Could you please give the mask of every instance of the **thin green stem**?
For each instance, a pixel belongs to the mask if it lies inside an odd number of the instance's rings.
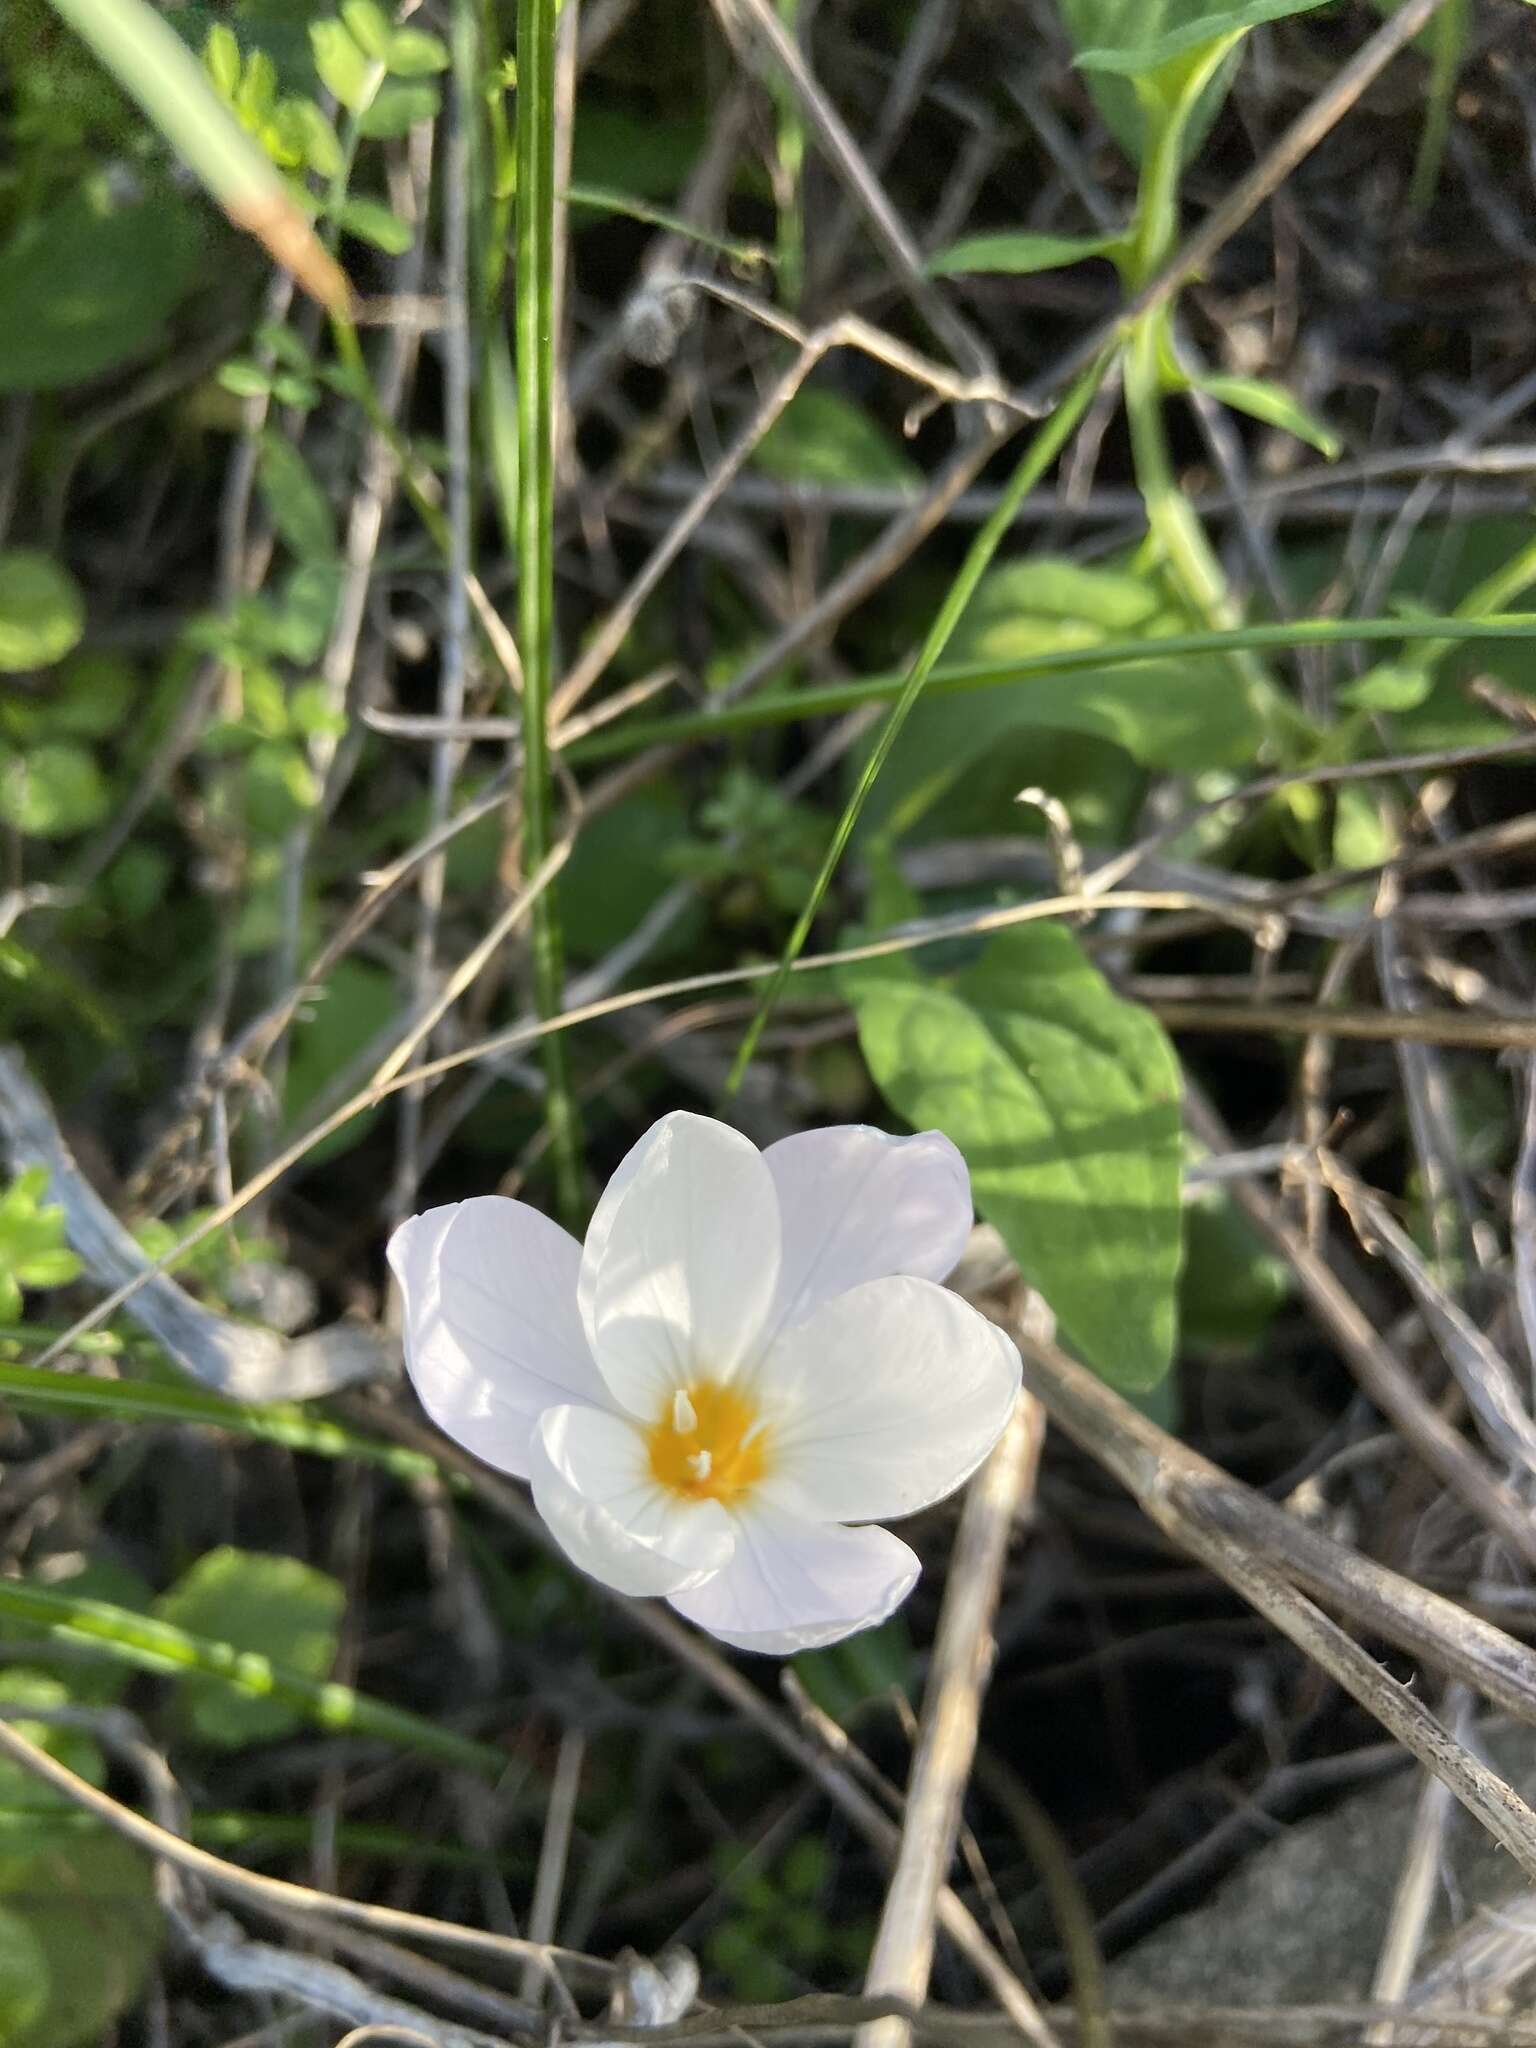
[[[822,901],[849,842],[868,797],[904,725],[1002,539],[1027,496],[1049,470],[1070,437],[1107,372],[1110,358],[1106,353],[1085,371],[1031,438],[997,507],[976,535],[867,760],[836,827],[809,895],[745,1034],[726,1085],[733,1094],[741,1084],[769,1016],[808,937]]]
[[[523,668],[523,837],[525,869],[532,875],[543,865],[552,844],[552,788],[548,742],[548,711],[555,665],[553,504],[555,472],[555,97],[556,0],[518,0],[517,187],[516,201],[517,291],[519,645]],[[578,1125],[563,1041],[557,1035],[545,1040],[546,1111],[559,1207],[567,1222],[578,1222],[581,1206]],[[558,1015],[564,982],[563,951],[556,890],[541,891],[531,915],[534,1006],[544,1019]]]
[[[1137,483],[1146,507],[1149,530],[1175,585],[1197,618],[1216,630],[1238,626],[1241,619],[1219,559],[1176,477],[1163,415],[1165,367],[1172,359],[1171,305],[1159,305],[1142,314],[1131,326],[1124,357],[1124,397]],[[1179,65],[1177,79],[1161,102],[1148,97],[1148,147],[1142,173],[1124,280],[1134,294],[1160,270],[1177,242],[1178,195],[1186,127],[1205,89],[1238,39],[1237,33],[1220,37]],[[1257,706],[1274,714],[1277,696],[1272,676],[1246,651],[1236,657],[1238,669]]]
[[[165,1676],[216,1680],[244,1696],[281,1702],[325,1730],[377,1739],[494,1780],[502,1775],[509,1761],[502,1751],[460,1736],[442,1726],[336,1682],[316,1680],[233,1644],[196,1636],[167,1622],[104,1602],[74,1597],[14,1580],[0,1579],[0,1614],[53,1641],[98,1651],[117,1661]]]
[[[1515,613],[1477,619],[1446,615],[1415,619],[1383,617],[1351,620],[1308,618],[1229,629],[1098,643],[999,661],[934,667],[925,688],[928,696],[959,695],[1045,677],[1102,670],[1155,659],[1221,657],[1247,651],[1384,642],[1528,640],[1536,636],[1536,613]],[[733,737],[768,727],[836,715],[898,697],[910,677],[895,673],[753,697],[737,704],[649,720],[623,720],[573,743],[562,756],[574,766],[626,756],[650,748]]]
[[[109,1380],[16,1364],[0,1364],[0,1400],[31,1412],[80,1414],[110,1420],[212,1427],[316,1456],[359,1459],[409,1481],[434,1476],[438,1469],[429,1457],[370,1437],[316,1413],[313,1407],[297,1403],[253,1404],[235,1402],[188,1386],[145,1381]]]
[[[1407,202],[1410,214],[1421,214],[1434,198],[1443,163],[1457,81],[1465,53],[1471,17],[1469,0],[1453,0],[1439,9],[1430,24],[1431,67],[1425,111]]]

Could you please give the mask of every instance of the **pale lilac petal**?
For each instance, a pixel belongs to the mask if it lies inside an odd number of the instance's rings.
[[[607,1391],[592,1359],[577,1307],[576,1290],[581,1251],[574,1239],[539,1211],[502,1197],[482,1197],[420,1213],[398,1228],[389,1242],[388,1257],[403,1292],[406,1365],[424,1409],[444,1432],[485,1462],[520,1477],[527,1476],[531,1431],[544,1408],[574,1400],[608,1405]]]
[[[904,1516],[948,1495],[974,1471],[998,1440],[1012,1412],[1022,1377],[1017,1349],[1001,1330],[957,1296],[929,1281],[901,1277],[868,1282],[827,1303],[782,1332],[753,1380],[768,1421],[771,1496],[783,1506],[817,1521],[862,1521]]]
[[[807,1522],[762,1502],[736,1516],[736,1550],[730,1562],[697,1588],[669,1595],[670,1603],[684,1617],[732,1646],[779,1656],[827,1645],[885,1620],[908,1595],[920,1574],[920,1560],[902,1540],[879,1527],[848,1528]]]
[[[763,1155],[778,1192],[782,1234],[781,1269],[771,1321],[774,1329],[805,1316],[818,1304],[868,1280],[901,1274],[942,1281],[957,1263],[973,1223],[968,1171],[956,1147],[939,1131],[896,1138],[869,1126],[847,1125],[796,1134],[772,1144]]]
[[[643,1421],[654,1420],[675,1388],[698,1378],[727,1381],[755,1352],[776,1281],[779,1261],[779,1218],[772,1178],[752,1143],[722,1123],[677,1111],[654,1125],[623,1162],[593,1215],[582,1258],[577,1299],[593,1353],[615,1400]]]
[[[732,1521],[714,1500],[690,1501],[658,1485],[650,1475],[643,1433],[625,1418],[596,1409],[571,1406],[551,1409],[540,1420],[533,1446],[531,1485],[535,1505],[568,1557],[585,1572],[611,1588],[634,1596],[656,1596],[700,1585],[731,1558],[735,1539]]]

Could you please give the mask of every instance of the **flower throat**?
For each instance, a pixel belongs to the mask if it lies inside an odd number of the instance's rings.
[[[764,1476],[768,1463],[765,1429],[756,1403],[734,1387],[701,1380],[671,1395],[659,1421],[646,1433],[651,1473],[662,1486],[687,1499],[729,1502],[742,1496]]]

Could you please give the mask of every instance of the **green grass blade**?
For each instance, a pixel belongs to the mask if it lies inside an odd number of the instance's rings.
[[[333,1459],[350,1458],[372,1464],[406,1480],[434,1476],[438,1468],[423,1454],[377,1440],[318,1415],[312,1407],[296,1403],[260,1404],[238,1403],[188,1386],[124,1380],[107,1380],[16,1364],[0,1364],[0,1399],[33,1412],[87,1414],[101,1419],[214,1427],[239,1435],[279,1444],[288,1449]]]
[[[551,844],[552,798],[547,720],[554,670],[554,415],[557,337],[554,331],[555,275],[555,62],[556,0],[518,0],[517,35],[516,363],[518,386],[518,620],[523,673],[523,821],[525,870],[532,875],[546,859]],[[582,1206],[578,1126],[564,1043],[557,1033],[544,1040],[543,1056],[548,1091],[546,1106],[559,1207],[567,1222],[578,1223]],[[553,1017],[562,1007],[564,968],[557,894],[550,886],[536,900],[531,920],[534,999],[541,1017]]]
[[[509,1761],[501,1751],[460,1736],[438,1724],[334,1682],[312,1680],[261,1655],[189,1633],[166,1622],[106,1602],[74,1597],[9,1579],[0,1579],[0,1614],[59,1643],[98,1651],[113,1659],[163,1676],[213,1679],[246,1696],[281,1702],[323,1729],[379,1740],[487,1778],[499,1778]]]
[[[1512,640],[1536,637],[1536,614],[1510,613],[1475,619],[1452,615],[1418,618],[1304,619],[1230,629],[1115,641],[996,662],[934,667],[925,686],[927,695],[948,695],[1001,686],[1033,677],[1096,670],[1156,657],[1219,656],[1241,651],[1378,642]],[[653,719],[618,721],[562,750],[573,766],[624,756],[652,747],[733,736],[784,723],[841,714],[869,703],[896,699],[911,678],[895,673],[753,697],[735,705]]]
[[[195,56],[147,0],[52,0],[56,11],[94,52],[237,226],[251,233],[324,307],[342,313],[351,301],[345,275],[319,239],[276,168],[220,100]]]
[[[1089,367],[1065,395],[1055,410],[1035,431],[1000,502],[974,538],[838,822],[813,886],[740,1046],[727,1083],[728,1092],[739,1089],[766,1022],[809,935],[822,900],[851,837],[861,811],[900,732],[1020,505],[1057,459],[1110,366],[1107,354]]]

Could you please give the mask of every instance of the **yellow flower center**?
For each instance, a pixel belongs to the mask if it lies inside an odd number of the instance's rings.
[[[761,1480],[769,1463],[765,1426],[754,1399],[732,1386],[701,1380],[670,1396],[660,1418],[646,1434],[651,1473],[662,1486],[686,1499],[731,1502]]]

